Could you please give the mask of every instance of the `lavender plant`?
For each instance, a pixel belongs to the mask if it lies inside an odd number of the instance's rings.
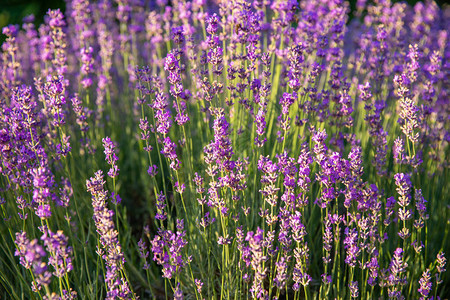
[[[35,27],[33,15],[24,19],[22,26],[9,25],[1,30],[4,37],[0,62],[0,223],[0,298],[11,299],[434,299],[448,298],[450,281],[446,272],[449,226],[449,52],[448,33],[450,8],[429,0],[412,5],[388,1],[357,1],[354,13],[346,1],[305,0],[217,1],[68,0],[66,10],[49,10],[42,25]]]

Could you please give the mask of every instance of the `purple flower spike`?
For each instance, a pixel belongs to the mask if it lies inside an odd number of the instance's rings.
[[[31,240],[30,242],[25,232],[17,232],[16,235],[16,239],[15,241],[17,248],[15,252],[15,256],[20,256],[20,262],[25,268],[30,269],[34,276],[34,280],[32,286],[32,291],[37,292],[44,286],[48,286],[50,284],[52,275],[47,269],[47,264],[43,260],[47,254],[42,246],[38,244],[38,239]]]
[[[148,175],[152,177],[157,175],[158,173],[158,167],[156,165],[152,165],[151,167],[150,165],[147,171]]]
[[[116,147],[109,137],[107,137],[102,139],[104,149],[104,153],[106,157],[105,159],[107,162],[111,167],[109,171],[108,172],[108,176],[112,178],[114,178],[118,176],[119,169],[117,165],[118,158],[116,155]]]
[[[213,35],[217,33],[218,29],[218,25],[219,21],[217,16],[218,15],[214,13],[207,21],[208,27],[207,25],[206,31],[211,35]]]
[[[93,217],[101,246],[97,252],[105,261],[106,269],[105,280],[107,288],[107,299],[117,297],[114,295],[123,295],[122,298],[127,298],[132,296],[126,280],[123,275],[125,271],[124,266],[125,261],[121,246],[118,238],[118,234],[113,221],[114,212],[107,208],[108,193],[104,188],[105,183],[102,170],[95,172],[95,176],[86,181],[86,186],[88,191],[92,196],[92,203],[94,212]]]
[[[68,246],[68,239],[63,233],[63,231],[59,230],[55,233],[50,230],[46,228],[43,235],[42,234],[41,240],[43,241],[48,253],[50,253],[49,261],[49,265],[52,265],[55,270],[53,273],[53,275],[59,278],[64,276],[73,269],[72,260],[72,247]]]
[[[420,288],[419,286],[418,292],[423,296],[419,299],[421,300],[424,300],[429,297],[428,296],[432,288],[432,285],[430,271],[428,268],[427,270],[423,272],[422,276],[419,281],[419,282]]]
[[[44,167],[39,167],[31,171],[33,178],[34,191],[33,192],[33,201],[37,206],[35,211],[37,216],[42,219],[46,219],[51,216],[51,212],[49,202],[50,197],[53,195],[50,191],[52,190],[54,183],[53,176],[48,168]]]

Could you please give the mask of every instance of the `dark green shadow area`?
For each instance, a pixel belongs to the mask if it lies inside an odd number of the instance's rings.
[[[53,9],[60,8],[64,13],[66,4],[64,0],[44,0],[46,1],[38,0],[0,0],[0,29],[10,24],[17,24],[21,25],[23,22],[23,18],[29,15],[33,14],[35,17],[35,25],[38,27],[39,24],[43,23],[45,14],[49,9]],[[0,34],[0,43],[4,41],[4,36]]]

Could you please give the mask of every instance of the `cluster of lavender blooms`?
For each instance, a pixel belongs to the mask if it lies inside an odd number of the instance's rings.
[[[106,268],[105,281],[107,289],[106,299],[128,298],[127,299],[135,298],[130,290],[127,280],[123,265],[125,261],[121,246],[118,239],[118,232],[115,228],[113,220],[114,211],[107,209],[107,203],[108,195],[104,187],[105,182],[101,170],[95,173],[95,177],[90,178],[86,183],[87,190],[92,196],[93,218],[99,236],[99,240],[101,247],[98,245],[96,253],[105,261]]]
[[[26,17],[21,25],[8,25],[2,29],[3,41],[0,58],[0,276],[0,298],[11,299],[169,299],[311,299],[342,298],[439,299],[449,294],[450,279],[446,272],[450,209],[448,203],[450,81],[449,6],[440,7],[430,0],[411,6],[389,0],[357,1],[354,9],[344,0],[229,0],[156,0],[67,0],[64,14],[60,9],[50,10],[37,28],[33,16]]]
[[[73,299],[77,298],[77,293],[71,289],[67,277],[68,273],[73,270],[72,259],[72,247],[68,246],[68,239],[61,230],[54,233],[44,225],[40,229],[43,233],[40,239],[43,241],[45,248],[40,245],[37,239],[30,241],[26,232],[22,231],[16,233],[15,240],[16,249],[14,255],[20,257],[20,264],[25,268],[29,270],[33,279],[32,286],[32,290],[40,295],[42,289],[46,299]],[[54,292],[50,293],[49,286],[52,280],[52,276],[58,277],[61,289],[64,284],[60,295]],[[48,266],[51,265],[54,270],[52,273]],[[48,255],[48,260],[44,258]],[[64,277],[66,281],[62,281]]]

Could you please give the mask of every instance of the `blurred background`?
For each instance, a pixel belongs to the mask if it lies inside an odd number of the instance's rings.
[[[43,22],[43,18],[49,8],[60,8],[63,10],[65,7],[65,0],[0,0],[0,29],[9,24],[22,24],[22,20],[26,15],[34,14],[36,18],[35,23],[39,24]]]
[[[38,25],[42,23],[45,15],[49,8],[54,9],[59,8],[64,11],[66,4],[64,0],[0,0],[0,29],[9,24],[22,24],[22,19],[26,16],[32,14],[35,16],[35,24]],[[436,0],[437,3],[441,8],[443,4],[449,2],[446,0]],[[356,0],[349,0],[352,9],[355,9]],[[413,5],[420,1],[414,0],[408,0],[407,3]],[[0,42],[4,41],[4,36],[0,33]],[[142,0],[152,2],[157,0]],[[392,2],[399,2],[401,1],[392,0]]]

